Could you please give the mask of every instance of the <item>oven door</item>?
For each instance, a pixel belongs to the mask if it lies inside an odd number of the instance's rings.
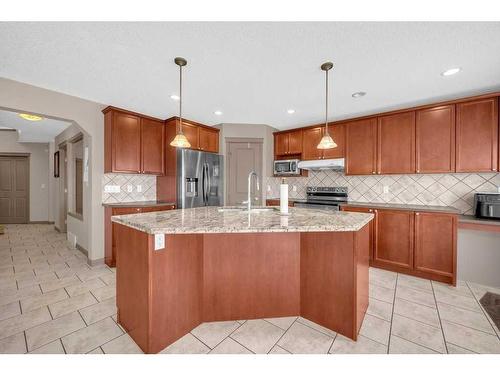
[[[339,211],[339,205],[337,204],[332,204],[331,202],[325,203],[320,203],[316,202],[314,203],[300,202],[295,202],[293,207],[304,208],[313,209],[326,210]]]

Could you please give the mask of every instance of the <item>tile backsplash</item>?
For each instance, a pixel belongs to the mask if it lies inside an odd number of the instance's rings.
[[[348,187],[349,200],[363,202],[372,202],[448,206],[452,206],[460,210],[465,214],[472,214],[474,197],[474,192],[497,192],[500,185],[500,173],[478,173],[436,174],[353,176],[346,176],[345,174],[333,171],[309,171],[309,177],[292,177],[286,178],[289,188],[289,198],[306,198],[306,186],[344,186]],[[267,177],[265,186],[268,187],[267,198],[279,197],[279,186],[282,178]],[[295,184],[296,191],[292,191]],[[386,186],[386,193],[383,192]]]
[[[140,201],[147,201],[156,200],[156,176],[137,174],[113,174],[104,174],[102,181],[102,202],[105,203],[133,202]],[[120,192],[112,193],[105,192],[105,186],[107,185],[120,186]],[[141,188],[141,192],[137,192],[139,184]],[[132,191],[128,192],[130,188]]]

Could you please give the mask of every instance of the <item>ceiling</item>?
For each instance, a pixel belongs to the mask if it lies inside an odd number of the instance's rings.
[[[0,23],[2,39],[0,46],[0,76],[84,98],[162,118],[177,115],[178,103],[169,98],[178,92],[178,68],[173,62],[174,56],[183,56],[189,61],[184,73],[183,114],[188,118],[211,125],[219,123],[267,124],[282,129],[320,122],[324,120],[324,74],[318,67],[327,59],[334,63],[331,90],[331,119],[340,119],[444,99],[500,89],[500,22],[482,23],[396,23],[380,22],[350,23],[334,22],[312,23],[185,23]],[[463,67],[461,73],[449,77],[440,76],[440,72],[455,66]],[[354,99],[351,94],[358,91],[368,92],[365,97]],[[213,113],[217,110],[224,112],[220,117]],[[286,112],[291,108],[297,111],[291,115]]]
[[[45,118],[39,121],[29,121],[19,117],[19,113],[0,109],[0,129],[13,129],[17,130],[19,135],[18,140],[20,142],[28,142],[47,143],[54,140],[55,137],[72,124],[69,122]]]

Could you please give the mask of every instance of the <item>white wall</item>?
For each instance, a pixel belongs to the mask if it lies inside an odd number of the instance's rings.
[[[105,106],[101,104],[11,80],[0,78],[0,106],[14,110],[22,110],[40,114],[62,120],[71,121],[79,125],[87,133],[87,138],[84,142],[89,148],[89,180],[88,185],[84,187],[84,215],[87,219],[88,240],[87,248],[90,261],[102,260],[104,256],[104,210],[101,203],[101,184],[104,168],[104,117],[101,111]]]
[[[49,214],[49,143],[18,143],[18,131],[6,131],[2,130],[0,133],[0,153],[25,153],[30,154],[30,180],[29,209],[30,213],[29,218],[30,221],[52,221]]]

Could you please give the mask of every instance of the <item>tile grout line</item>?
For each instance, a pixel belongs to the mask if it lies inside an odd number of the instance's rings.
[[[388,341],[387,346],[387,354],[389,354],[390,348],[390,344],[392,332],[393,320],[394,314],[395,302],[398,284],[399,274],[400,273],[396,273],[396,277],[394,291],[392,306],[391,318],[390,325]]]
[[[491,319],[484,308],[478,300],[475,295],[472,291],[468,283],[466,282],[465,282],[468,288],[471,292],[474,298],[480,307],[481,310],[485,316],[490,325],[498,339],[500,340],[500,335],[495,329],[490,319]]]
[[[431,280],[431,286],[434,298],[435,303],[436,305],[436,309],[438,316],[440,327],[445,347],[446,353],[447,354],[449,354],[446,338],[442,324],[442,322],[439,310],[437,298],[436,299],[433,282]]]
[[[239,324],[235,319],[235,321],[238,325],[238,327],[233,330],[219,342],[214,346],[214,348],[216,347],[223,341],[238,329],[245,323],[241,324]],[[199,340],[203,342],[201,339],[202,338],[198,338],[192,331],[189,332]],[[209,346],[210,345],[203,343],[210,348],[210,351],[214,350]]]
[[[394,336],[418,346],[432,351],[437,354],[446,354],[448,353],[443,353],[436,351],[436,350],[429,347],[413,341],[407,338],[399,336],[400,335],[394,334],[393,334]],[[411,353],[407,353],[405,354],[409,354]],[[435,326],[434,328],[436,328]]]
[[[269,350],[267,354],[269,354],[269,353],[275,345],[278,345],[278,343],[288,331],[292,326],[298,320],[299,316],[297,316],[292,323],[283,333],[278,339],[270,350]],[[289,352],[289,353],[293,354],[290,352]],[[270,324],[272,324],[271,322]],[[278,328],[280,328],[279,326]]]

